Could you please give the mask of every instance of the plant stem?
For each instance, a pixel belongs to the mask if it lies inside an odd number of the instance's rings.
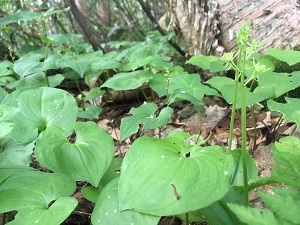
[[[189,216],[187,212],[185,216],[186,218],[186,225],[187,225],[191,224],[189,222]]]
[[[230,132],[228,144],[228,152],[230,155],[232,146],[233,133],[234,125],[235,115],[236,105],[237,97],[238,83],[239,75],[239,71],[236,70],[235,73],[235,78],[234,93],[234,97],[233,101],[231,114],[230,127]]]
[[[173,224],[175,220],[175,216],[173,216],[169,224],[169,225],[173,225]]]
[[[241,120],[242,140],[242,155],[243,173],[244,193],[244,203],[247,208],[248,204],[248,177],[247,166],[246,137],[246,106],[246,93],[244,81],[245,79],[244,73],[245,69],[246,53],[246,48],[247,40],[245,40],[243,44],[243,50],[242,48],[243,55],[241,73],[241,77],[240,81],[241,85]]]

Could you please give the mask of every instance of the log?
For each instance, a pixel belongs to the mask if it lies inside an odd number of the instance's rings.
[[[202,54],[206,55],[211,54],[220,55],[223,50],[228,51],[237,51],[237,46],[235,40],[236,33],[245,22],[250,21],[252,25],[251,37],[263,43],[262,46],[257,50],[261,51],[267,48],[290,49],[300,45],[300,5],[298,0],[258,0],[254,1],[248,0],[189,0],[167,0],[167,9],[171,19],[171,25],[175,31],[184,37],[186,44],[188,55],[195,55]]]

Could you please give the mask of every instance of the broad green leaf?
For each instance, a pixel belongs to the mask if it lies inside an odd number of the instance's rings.
[[[243,178],[243,169],[242,154],[242,150],[240,149],[236,149],[232,151],[231,152],[231,153],[234,159],[234,166],[233,175],[231,179],[231,184],[235,186],[242,186],[244,185]],[[247,167],[248,179],[248,183],[251,181],[257,180],[258,178],[258,171],[255,162],[251,156],[246,152]]]
[[[2,169],[3,173],[11,174],[4,180],[3,180],[0,186],[0,214],[14,210],[18,211],[14,221],[8,224],[22,224],[27,225],[38,224],[42,225],[47,224],[56,225],[62,223],[67,218],[77,205],[76,199],[70,197],[76,189],[76,184],[68,176],[61,174],[53,174],[36,171],[26,171],[12,174],[10,169]],[[54,201],[56,201],[50,206],[48,205]]]
[[[118,52],[114,51],[113,51],[103,55],[103,53],[100,55],[96,56],[91,59],[91,69],[94,71],[102,70],[107,69],[117,69],[121,65],[118,59],[116,59],[116,57],[118,54]]]
[[[0,105],[0,121],[4,121],[12,119],[17,115],[18,115],[20,111],[19,108],[12,106],[11,106],[7,104],[4,104]]]
[[[300,51],[290,50],[283,50],[271,48],[270,48],[266,50],[270,55],[279,60],[288,63],[290,67],[291,66],[295,64],[300,62]]]
[[[1,122],[0,123],[0,139],[4,138],[5,137],[12,131],[15,124],[13,123],[3,121]]]
[[[216,89],[221,92],[222,97],[226,100],[227,103],[232,104],[234,99],[234,88],[235,82],[234,80],[230,78],[217,76],[217,77],[210,78],[206,83],[210,85]],[[271,91],[266,89],[260,90],[256,90],[255,88],[254,92],[250,92],[250,89],[246,87],[246,105],[250,105],[257,102],[270,98],[274,96],[272,91],[273,89],[272,87]],[[238,84],[237,99],[237,107],[241,107],[241,84]]]
[[[42,13],[40,13],[29,11],[21,11],[7,16],[3,18],[0,18],[0,25],[5,26],[11,23],[16,22],[23,21],[27,21],[35,19],[42,17]]]
[[[296,137],[285,137],[280,139],[280,143],[278,143],[272,146],[273,159],[277,164],[273,169],[272,176],[277,182],[282,183],[289,185],[293,187],[300,188],[300,172],[299,174],[300,166],[300,139]]]
[[[132,116],[124,118],[122,118],[121,122],[120,131],[121,135],[120,140],[123,140],[133,134],[137,132],[140,124],[144,124],[144,129],[152,129],[157,128],[164,125],[168,122],[171,117],[173,113],[173,109],[169,107],[166,107],[162,109],[158,116],[155,115],[158,108],[156,104],[154,103],[147,103],[138,108],[132,108],[129,112],[129,114],[133,114]]]
[[[167,81],[168,77],[161,73],[157,74],[155,74],[153,78],[149,81],[149,85],[151,89],[157,93],[159,97],[161,97],[167,95]]]
[[[0,103],[2,103],[2,102],[8,94],[1,86],[0,88]]]
[[[230,203],[240,204],[240,205],[244,204],[244,197],[232,186],[229,190],[227,194],[220,200],[214,203],[209,206],[199,210],[192,212],[189,213],[189,220],[194,222],[198,222],[202,221],[209,222],[210,225],[221,225],[219,224],[226,225],[241,224],[235,215],[229,208],[227,204]],[[183,214],[176,216],[184,220],[185,220],[185,214]]]
[[[200,110],[200,103],[204,96],[205,95],[214,95],[218,96],[219,94],[213,89],[205,85],[201,84],[201,82],[199,74],[190,74],[186,75],[178,76],[170,80],[169,88],[168,89],[168,93],[170,93],[170,102],[174,102],[180,100],[188,100],[192,102],[195,106],[197,110]]]
[[[144,83],[149,81],[153,76],[153,74],[149,71],[143,70],[139,70],[137,71],[121,73],[117,74],[110,78],[104,83],[103,83],[101,87],[107,87],[116,90],[128,90],[135,89],[141,87]]]
[[[274,188],[271,193],[260,192],[259,194],[262,199],[267,206],[279,217],[280,217],[282,221],[288,221],[293,224],[298,224],[300,220],[300,216],[299,212],[300,208],[300,193],[298,189],[298,191],[290,188],[286,188],[282,187],[283,188]]]
[[[11,222],[7,223],[7,225],[20,225],[18,224],[27,225],[33,225],[31,224],[43,225],[47,224],[48,225],[55,225],[62,224],[62,223],[72,212],[76,207],[78,203],[76,199],[75,198],[67,197],[61,197],[56,200],[50,207],[46,208],[47,207],[33,209],[29,208],[25,209],[20,209],[14,220]]]
[[[75,122],[74,129],[76,133],[76,140],[74,144],[70,143],[67,138],[64,131],[58,127],[50,127],[40,135],[37,141],[35,151],[37,160],[46,167],[55,172],[60,172],[68,175],[77,181],[86,181],[97,187],[101,178],[109,166],[114,154],[114,146],[112,138],[100,127],[96,124],[92,122]]]
[[[78,43],[80,42],[80,38],[82,38],[82,35],[80,34],[50,34],[52,35],[47,35],[47,39],[51,40],[53,42],[61,44],[71,44]]]
[[[272,111],[277,111],[282,113],[284,118],[287,120],[291,121],[295,121],[295,119],[293,115],[294,112],[299,110],[300,108],[300,99],[296,98],[290,98],[286,97],[285,99],[287,103],[279,103],[272,100],[270,100],[267,102],[268,108]]]
[[[70,94],[63,90],[46,87],[38,87],[40,88],[23,89],[15,91],[6,97],[2,104],[7,104],[18,108],[20,111],[19,115],[8,121],[14,123],[15,125],[10,135],[13,139],[23,143],[28,143],[34,140],[38,135],[41,132],[47,128],[53,126],[59,126],[65,131],[66,135],[70,135],[73,131],[73,125],[76,121],[78,108],[75,99]]]
[[[20,165],[29,166],[32,161],[32,155],[35,143],[33,142],[32,142],[28,144],[22,144],[15,141],[11,139],[7,138],[1,142],[1,146],[2,150],[0,154],[0,158],[2,157],[6,158],[7,161],[11,162],[11,164],[16,165]]]
[[[102,188],[102,189],[111,181],[116,178],[120,176],[120,172],[121,166],[123,159],[124,158],[113,158],[111,163],[109,167],[101,179],[100,183],[99,184],[98,188]]]
[[[186,63],[188,63],[199,67],[205,69],[210,69],[210,63],[216,61],[220,61],[218,57],[214,56],[196,55],[198,56],[194,56],[189,59]]]
[[[255,90],[254,92],[258,92],[259,91],[261,93],[265,92],[269,92],[270,93],[270,97],[268,98],[273,98],[278,97],[284,94],[289,91],[294,89],[300,86],[300,71],[296,71],[292,73],[291,74],[287,73],[266,72],[259,75],[258,86]]]
[[[85,109],[83,110],[82,108],[78,108],[78,117],[82,118],[91,119],[97,119],[102,111],[102,108],[101,107],[87,104],[85,104]]]
[[[233,160],[232,156],[225,153],[221,147],[217,146],[201,147],[195,146],[191,149],[189,157],[181,153],[187,150],[186,144],[182,140],[175,138],[155,139],[150,137],[144,136],[135,141],[127,153],[123,161],[121,169],[121,174],[119,182],[119,198],[121,210],[133,209],[139,212],[160,216],[181,214],[197,210],[208,206],[224,197],[229,190],[230,186],[230,179],[233,168]]]
[[[97,201],[92,214],[91,220],[93,225],[103,225],[101,224],[110,225],[117,225],[115,224],[122,225],[134,224],[153,225],[157,225],[160,219],[160,217],[144,214],[137,212],[129,210],[123,211],[121,212],[119,208],[118,184],[118,177],[109,183],[104,189],[101,193]]]
[[[105,90],[101,90],[101,88],[100,87],[96,87],[94,88],[93,88],[88,92],[84,98],[84,101],[87,101],[92,100],[101,96],[105,93]]]
[[[294,120],[296,123],[299,129],[300,125],[300,110],[295,110],[297,111],[293,111],[292,115],[294,119]]]
[[[59,69],[60,67],[60,63],[62,59],[62,56],[59,54],[50,54],[45,60],[43,64],[43,71],[49,70],[52,69]]]
[[[231,210],[236,214],[240,221],[244,223],[244,224],[253,225],[271,225],[269,224],[276,225],[281,225],[285,224],[280,219],[275,217],[272,212],[268,209],[267,208],[263,210],[263,214],[260,209],[248,207],[246,208],[245,206],[229,203],[228,205]]]
[[[23,78],[29,75],[34,74],[39,72],[43,72],[43,67],[44,65],[42,61],[41,63],[41,58],[42,60],[44,56],[43,55],[38,53],[31,52],[24,55],[14,62],[14,71],[21,77],[19,78]]]
[[[74,56],[68,55],[64,55],[62,58],[62,62],[64,63],[66,67],[70,67],[73,70],[82,78],[83,78],[84,74],[88,68],[89,64],[89,60],[87,58],[83,57],[78,57],[77,60]]]
[[[92,186],[86,186],[81,189],[81,194],[82,192],[83,197],[90,201],[94,203],[96,203],[98,197],[101,192],[102,191],[98,188],[96,188]]]
[[[13,74],[14,72],[12,68],[13,68],[13,63],[7,60],[5,61],[0,62],[0,77],[7,76]]]
[[[22,88],[39,87],[47,87],[49,81],[49,86],[51,87],[55,87],[59,85],[65,78],[62,74],[59,74],[51,76],[48,77],[48,81],[47,83],[46,75],[42,72],[37,72],[39,73],[32,74],[29,76],[27,76],[10,84],[10,88],[14,87],[14,88],[18,89]]]

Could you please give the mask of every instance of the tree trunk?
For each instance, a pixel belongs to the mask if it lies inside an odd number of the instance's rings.
[[[246,0],[245,1],[237,0],[167,0],[167,6],[170,16],[173,29],[181,34],[185,40],[187,48],[186,52],[190,55],[205,54],[216,54],[224,49],[227,51],[237,51],[237,46],[235,40],[235,34],[245,22],[250,21],[253,27],[251,37],[263,43],[260,50],[272,47],[282,49],[292,48],[300,44],[300,4],[295,0],[258,0],[254,1]]]

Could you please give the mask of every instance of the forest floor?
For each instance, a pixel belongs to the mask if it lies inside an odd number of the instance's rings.
[[[204,140],[204,145],[219,145],[226,149],[228,144],[231,109],[218,98],[205,98],[203,106],[200,114],[196,112],[192,104],[184,102],[180,102],[173,104],[174,114],[169,123],[162,128],[161,133],[163,138],[175,130],[184,131],[196,137],[200,136],[200,140]],[[271,145],[281,137],[293,134],[295,131],[295,126],[283,120],[279,117],[273,117],[270,112],[260,110],[252,112],[255,117],[255,121],[252,119],[250,111],[247,120],[247,150],[252,156],[257,166],[259,177],[270,176],[273,163],[271,151]],[[96,122],[110,134],[115,142],[115,157],[124,157],[133,142],[139,137],[145,135],[158,137],[159,129],[151,130],[144,130],[140,128],[138,133],[128,138],[121,142],[119,140],[121,119],[128,115],[129,110],[133,107],[139,107],[141,103],[111,103],[106,105],[105,111]],[[79,208],[67,220],[64,224],[90,224],[89,220],[89,216],[93,208],[93,204],[84,199],[80,193],[80,188],[75,196],[79,201]],[[256,207],[263,209],[265,204],[259,199],[258,190],[269,191],[274,185],[267,185],[252,191],[249,197],[250,202]],[[240,121],[237,113],[234,128],[234,135],[232,149],[239,148],[241,141]],[[170,218],[161,218],[159,225],[166,225],[170,223]],[[172,225],[182,225],[185,223],[180,221],[175,221]],[[158,106],[163,106],[164,101],[159,99]],[[192,223],[195,224],[206,224],[204,223]]]

